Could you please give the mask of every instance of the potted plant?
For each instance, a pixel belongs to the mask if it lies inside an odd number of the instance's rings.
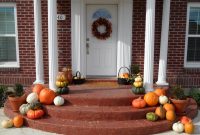
[[[4,106],[4,103],[7,97],[6,93],[7,89],[7,87],[2,85],[0,85],[0,108]]]
[[[11,91],[7,91],[8,99],[10,102],[12,108],[14,112],[18,112],[19,111],[19,107],[26,101],[26,95],[23,88],[23,85],[19,84],[15,84],[14,89]]]
[[[188,100],[185,94],[184,95],[184,91],[182,87],[180,86],[175,86],[171,88],[170,91],[171,99],[170,99],[173,104],[174,104],[176,113],[180,114],[185,113],[186,108],[188,104]]]

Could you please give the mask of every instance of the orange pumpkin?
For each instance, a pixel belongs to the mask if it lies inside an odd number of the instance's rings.
[[[166,95],[166,93],[164,89],[160,88],[156,88],[154,92],[155,94],[159,96],[164,95]]]
[[[45,86],[41,84],[35,84],[32,90],[34,92],[38,94],[39,95],[40,94],[41,90],[45,88]]]
[[[135,108],[144,108],[146,106],[146,102],[143,100],[145,99],[143,99],[140,97],[132,101],[132,106]]]
[[[176,115],[174,111],[170,110],[166,112],[166,119],[170,121],[175,121],[176,117]]]
[[[184,125],[185,133],[192,134],[193,134],[195,127],[192,122],[188,122],[190,123],[187,123]]]
[[[16,128],[22,127],[23,125],[23,117],[20,115],[16,116],[13,118],[13,123]]]
[[[39,99],[41,103],[48,105],[52,104],[54,99],[56,95],[55,92],[50,89],[46,88],[44,89],[40,92]]]
[[[166,110],[161,106],[159,107],[157,107],[155,111],[156,112],[154,113],[158,115],[160,119],[164,119],[166,115]]]
[[[159,97],[153,92],[148,92],[150,93],[145,94],[144,99],[148,106],[154,106],[158,104]]]
[[[121,75],[120,73],[120,78],[129,78],[129,73],[122,73]]]
[[[180,121],[183,125],[184,124],[192,122],[192,120],[190,118],[186,116],[182,116],[180,119]]]
[[[44,111],[41,109],[37,109],[39,110],[29,110],[27,113],[27,117],[30,119],[36,119],[40,118],[44,115]]]
[[[175,111],[175,109],[173,105],[169,103],[165,103],[167,104],[164,104],[163,108],[167,111],[171,111],[169,110],[174,111]]]

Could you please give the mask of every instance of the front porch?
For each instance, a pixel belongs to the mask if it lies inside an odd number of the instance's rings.
[[[80,71],[82,72],[84,76],[87,76],[85,56],[86,52],[86,39],[84,26],[85,18],[84,14],[85,9],[85,5],[90,4],[117,4],[119,7],[119,29],[117,45],[118,50],[117,59],[116,72],[123,66],[130,67],[131,63],[132,37],[132,20],[135,18],[132,18],[132,12],[134,5],[132,0],[120,1],[113,0],[109,1],[93,1],[87,0],[83,1],[79,0],[71,1],[71,19],[72,31],[71,35],[72,45],[71,43],[72,51],[72,68],[73,72]],[[154,66],[154,45],[155,23],[155,0],[152,1],[146,1],[146,12],[145,42],[144,71],[144,86],[148,92],[153,90]],[[55,91],[56,87],[55,84],[59,66],[58,65],[58,59],[57,28],[57,21],[55,17],[57,12],[56,1],[49,0],[48,3],[48,48],[49,58],[48,56],[49,64],[49,80],[48,82],[51,89]],[[159,67],[158,78],[157,85],[169,85],[166,81],[167,58],[168,42],[169,23],[170,5],[170,0],[165,0],[163,3],[163,13],[161,41]],[[35,49],[36,55],[35,59],[36,63],[36,79],[34,83],[44,83],[44,77],[43,54],[41,28],[41,0],[34,0],[34,9],[35,31]],[[123,36],[126,35],[126,37]]]

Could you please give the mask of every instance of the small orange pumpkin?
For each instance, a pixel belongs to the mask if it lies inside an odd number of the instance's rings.
[[[38,94],[39,95],[40,94],[41,90],[45,88],[45,86],[41,84],[35,84],[32,90],[34,92]]]
[[[44,111],[41,109],[37,109],[39,110],[29,110],[27,113],[27,117],[30,119],[36,119],[40,118],[44,115]]]
[[[154,113],[158,115],[160,119],[164,119],[166,115],[166,110],[161,106],[159,107],[157,107],[155,111],[156,112]]]
[[[54,99],[56,95],[54,91],[50,89],[46,88],[44,89],[40,92],[39,99],[41,103],[48,105],[52,104]]]
[[[146,102],[143,100],[145,99],[143,99],[140,97],[132,101],[132,106],[135,108],[144,108],[146,106]]]
[[[56,80],[62,82],[63,81],[67,81],[67,80],[66,76],[64,72],[59,72],[56,79],[58,79]]]
[[[164,95],[166,95],[166,93],[164,89],[160,88],[156,88],[154,92],[155,94],[159,96]]]
[[[194,133],[195,126],[194,126],[192,122],[188,122],[190,123],[187,123],[184,125],[185,133],[191,134]]]
[[[16,116],[13,118],[13,123],[16,128],[22,127],[23,125],[23,117],[20,115]]]
[[[150,93],[145,94],[144,99],[148,106],[154,106],[158,104],[159,97],[153,92],[148,92]]]
[[[166,112],[166,119],[170,121],[175,121],[176,117],[176,115],[174,111],[170,110]]]
[[[173,105],[174,104],[167,103],[165,104],[164,104],[163,108],[167,111],[171,111],[169,110],[174,111],[175,111],[175,109]]]
[[[192,122],[192,120],[190,118],[186,116],[182,116],[180,119],[180,121],[183,125],[184,124]]]

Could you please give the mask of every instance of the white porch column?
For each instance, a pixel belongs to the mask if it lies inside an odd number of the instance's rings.
[[[35,58],[36,74],[36,79],[34,83],[34,84],[41,83],[39,84],[44,84],[44,75],[43,58],[43,52],[42,39],[42,35],[41,18],[41,0],[34,0],[34,19],[35,35]]]
[[[163,7],[162,24],[161,40],[160,51],[160,57],[159,64],[158,81],[155,83],[158,85],[168,85],[168,83],[166,81],[166,77],[167,61],[168,46],[169,32],[169,27],[170,11],[170,0],[164,0],[163,3]]]
[[[144,67],[144,86],[147,92],[148,91],[152,91],[153,89],[153,77],[154,59],[154,42],[155,24],[155,0],[147,0],[146,3],[146,19],[145,36],[145,50]]]
[[[56,83],[56,78],[58,71],[58,54],[57,37],[57,0],[48,0],[48,43],[49,61],[49,88],[53,90],[57,89],[56,88],[55,81]]]

